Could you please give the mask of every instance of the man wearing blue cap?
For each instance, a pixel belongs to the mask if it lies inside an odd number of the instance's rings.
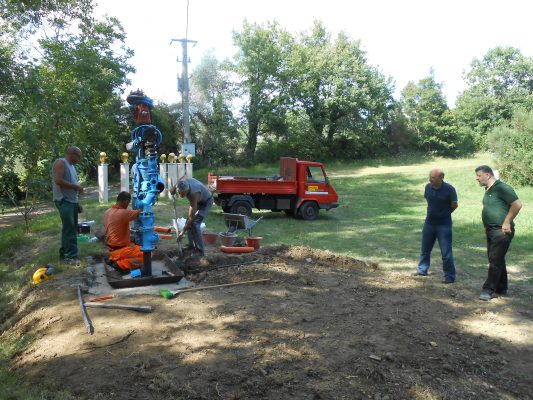
[[[190,247],[201,256],[205,255],[205,251],[201,228],[201,224],[208,213],[213,204],[213,196],[206,186],[199,181],[193,178],[185,178],[178,181],[177,185],[172,186],[169,190],[170,194],[174,196],[177,192],[181,198],[187,197],[189,204],[189,210],[187,219],[183,229],[178,236],[178,240],[181,240],[185,232],[187,232]]]

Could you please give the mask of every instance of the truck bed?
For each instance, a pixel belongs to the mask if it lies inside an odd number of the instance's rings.
[[[285,181],[281,176],[259,177],[233,176],[215,176],[211,175],[209,185],[213,185],[216,180],[216,192],[220,194],[230,194],[234,193],[253,194],[259,193],[262,194],[295,194],[297,190],[297,185],[296,181]]]

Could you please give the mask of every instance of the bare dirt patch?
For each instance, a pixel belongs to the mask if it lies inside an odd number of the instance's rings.
[[[78,399],[446,399],[530,399],[533,392],[532,313],[513,304],[513,298],[504,298],[485,303],[475,300],[475,293],[449,285],[434,284],[389,272],[355,259],[306,248],[273,247],[245,256],[227,256],[213,249],[204,268],[256,258],[257,263],[190,274],[189,278],[200,285],[211,285],[266,278],[272,279],[269,283],[184,293],[171,300],[150,296],[121,298],[120,303],[145,304],[156,308],[152,314],[102,309],[88,309],[95,328],[95,335],[86,334],[73,284],[80,281],[80,276],[65,274],[36,287],[27,297],[28,306],[22,307],[16,317],[4,323],[5,335],[32,335],[35,339],[32,345],[13,359],[13,366],[31,382],[51,377]]]

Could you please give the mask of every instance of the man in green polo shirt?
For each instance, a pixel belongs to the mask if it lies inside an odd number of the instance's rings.
[[[480,186],[486,187],[483,201],[482,220],[485,228],[487,243],[487,251],[489,264],[488,275],[479,298],[486,301],[499,296],[507,294],[508,284],[505,257],[515,232],[514,225],[514,220],[523,205],[511,186],[495,178],[493,171],[489,166],[483,165],[475,169],[477,180]]]

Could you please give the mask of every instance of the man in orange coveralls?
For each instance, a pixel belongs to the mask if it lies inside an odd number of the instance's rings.
[[[131,195],[127,192],[123,191],[118,194],[115,205],[114,205],[104,213],[103,218],[104,227],[106,232],[106,241],[109,251],[109,260],[117,264],[121,270],[128,271],[142,267],[143,259],[143,253],[140,249],[140,246],[131,242],[130,235],[130,229],[129,222],[137,219],[141,211],[140,209],[136,210],[129,210],[128,206],[131,200]]]

